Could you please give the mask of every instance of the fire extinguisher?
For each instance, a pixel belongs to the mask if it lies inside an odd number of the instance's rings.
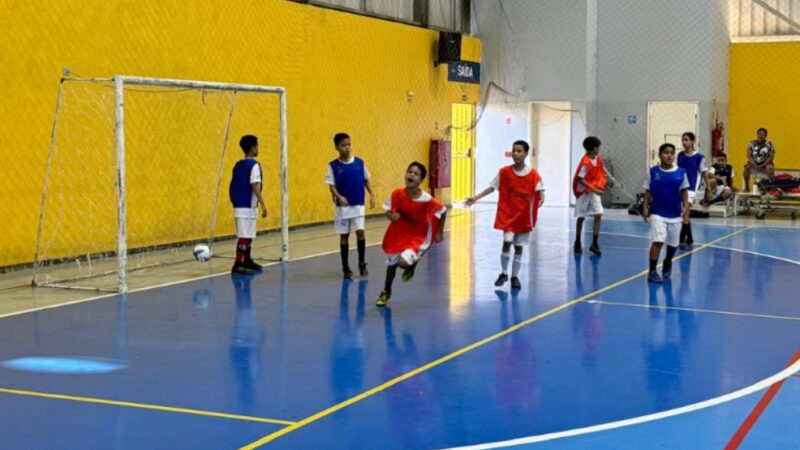
[[[712,156],[716,157],[725,152],[724,145],[724,126],[722,122],[717,122],[711,133],[711,144]]]

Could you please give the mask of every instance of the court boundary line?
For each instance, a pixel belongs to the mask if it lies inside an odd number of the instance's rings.
[[[796,321],[800,321],[800,317],[773,315],[753,313],[746,313],[729,311],[682,307],[662,305],[639,304],[600,300],[587,300],[586,304],[594,304],[627,307],[632,307],[648,309],[652,309],[669,310],[691,312],[696,312],[744,317]]]
[[[751,394],[768,388],[774,384],[782,381],[800,371],[800,359],[788,367],[773,375],[754,384],[714,398],[668,410],[613,422],[557,432],[489,443],[448,448],[448,450],[481,450],[508,447],[541,442],[570,437],[600,432],[646,423],[696,411],[732,401]]]
[[[725,450],[735,450],[739,447],[763,413],[780,390],[787,378],[775,382],[770,386],[738,428],[725,447]],[[790,366],[796,363],[800,362],[800,349],[791,358],[789,364]]]
[[[166,406],[160,405],[90,397],[76,396],[35,391],[5,388],[0,388],[0,394],[4,394],[60,400],[73,401],[75,402],[97,404],[109,406],[115,406],[176,413],[227,419],[264,423],[287,426],[294,424],[295,422],[285,420],[218,412],[198,409]]]
[[[418,367],[346,400],[331,406],[299,421],[239,448],[239,450],[251,450],[259,447],[347,407],[388,389],[399,383],[447,362],[457,357],[514,332],[529,325],[597,295],[615,288],[641,277],[649,272],[645,269],[611,284],[560,305],[516,324]],[[753,228],[748,226],[734,231],[675,257],[675,260],[691,255],[716,243]]]

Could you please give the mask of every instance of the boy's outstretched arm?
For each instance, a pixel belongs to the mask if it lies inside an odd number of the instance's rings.
[[[443,239],[443,233],[446,221],[447,212],[445,211],[440,219],[440,221],[439,228],[435,237],[434,236],[434,241],[438,243],[442,241]]]
[[[474,197],[470,197],[465,200],[465,206],[469,207],[476,203],[479,200],[495,191],[494,187],[489,186],[481,192],[475,196]]]

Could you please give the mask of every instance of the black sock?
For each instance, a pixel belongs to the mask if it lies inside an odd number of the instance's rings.
[[[599,246],[598,244],[599,234],[593,234],[593,240],[592,245],[595,246]]]
[[[391,265],[387,267],[385,283],[384,291],[389,294],[391,293],[393,281],[395,277],[398,265]]]
[[[680,232],[679,241],[680,243],[684,243],[686,239],[686,235],[687,225],[682,223]]]
[[[340,244],[340,253],[343,271],[349,269],[349,265],[348,258],[349,247],[348,244]]]
[[[365,262],[365,254],[366,244],[365,240],[357,240],[357,246],[359,265],[363,265]]]
[[[691,224],[690,223],[685,225],[686,227],[686,237],[687,241],[692,242],[693,242],[693,237],[691,228]]]
[[[650,272],[655,272],[656,270],[657,265],[658,261],[657,259],[650,259],[649,262]]]
[[[672,260],[678,248],[671,246],[667,246],[665,259],[663,263],[663,272],[671,272],[672,266]]]

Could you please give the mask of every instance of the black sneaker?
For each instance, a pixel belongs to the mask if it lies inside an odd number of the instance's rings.
[[[343,278],[346,279],[352,279],[353,275],[353,273],[350,269],[349,267],[345,267],[344,269],[343,267]]]
[[[406,282],[411,280],[415,274],[416,264],[416,263],[405,268],[401,277],[402,281]]]
[[[232,268],[231,271],[232,274],[252,274],[253,272],[252,270],[247,268],[243,263],[235,263]]]
[[[518,277],[514,276],[515,277],[511,277],[511,288],[514,289],[518,290],[522,288],[521,283]]]
[[[361,277],[365,277],[368,275],[367,264],[365,263],[359,263],[359,274]]]
[[[494,284],[497,288],[498,287],[502,286],[507,280],[508,282],[508,275],[504,273],[501,273],[498,277]]]
[[[583,253],[582,252],[582,247],[581,243],[576,241],[574,244],[573,249],[574,249],[574,253],[579,254]]]
[[[601,256],[602,253],[598,244],[592,244],[589,249],[592,253],[598,256]]]
[[[245,260],[243,264],[243,266],[247,269],[254,271],[261,271],[263,270],[263,266],[257,263],[251,259],[252,260]]]
[[[382,307],[386,306],[391,297],[391,292],[387,292],[385,290],[380,293],[378,298],[376,301],[376,306],[381,307]]]
[[[694,243],[693,239],[689,238],[687,238],[685,242],[685,245],[687,248],[691,248],[692,247]]]

